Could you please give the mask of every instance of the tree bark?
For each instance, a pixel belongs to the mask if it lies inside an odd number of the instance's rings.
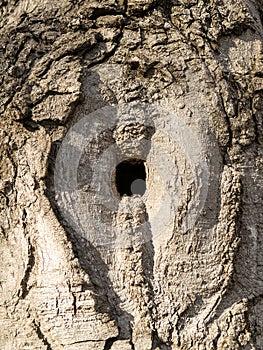
[[[253,349],[263,349],[262,251],[263,207],[262,157],[263,77],[262,36],[263,10],[261,0],[187,0],[169,1],[135,0],[86,1],[78,0],[44,1],[12,0],[0,3],[1,153],[0,193],[1,213],[0,229],[1,249],[1,267],[0,348],[5,350],[54,349],[80,350]],[[116,166],[123,161],[129,162],[129,173],[134,166],[145,167],[146,191],[144,195],[120,195],[116,183]]]

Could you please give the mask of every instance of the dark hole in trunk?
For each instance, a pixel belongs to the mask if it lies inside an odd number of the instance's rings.
[[[131,160],[126,160],[117,165],[116,170],[116,185],[118,193],[122,196],[124,195],[131,196],[135,194],[143,195],[146,190],[146,181],[145,183],[146,178],[145,163],[143,160],[137,159],[129,159]]]

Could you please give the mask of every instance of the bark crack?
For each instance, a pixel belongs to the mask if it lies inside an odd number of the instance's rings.
[[[46,344],[46,350],[52,350],[52,346],[51,345],[42,331],[39,323],[34,320],[33,319],[33,324],[36,331],[38,337],[44,344],[45,346]]]
[[[31,287],[28,286],[29,279],[32,271],[35,264],[35,257],[34,252],[35,254],[35,249],[30,240],[30,238],[28,238],[28,261],[27,266],[25,271],[24,276],[21,282],[21,292],[19,296],[23,299],[28,295],[31,288]]]

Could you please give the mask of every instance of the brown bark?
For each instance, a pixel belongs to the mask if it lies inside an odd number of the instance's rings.
[[[93,350],[212,349],[263,349],[262,257],[263,201],[262,120],[263,112],[262,1],[250,0],[189,0],[169,1],[133,0],[87,1],[77,0],[45,1],[11,0],[0,3],[1,154],[0,193],[1,215],[0,228],[1,250],[1,267],[0,348],[8,350],[41,349]],[[118,164],[122,159],[144,159],[146,168],[146,196],[118,197],[110,153]],[[108,204],[108,169],[115,204],[114,211]],[[67,181],[77,181],[78,189],[65,188]],[[67,180],[58,183],[58,174]],[[75,156],[79,156],[79,163],[74,164]],[[89,141],[82,147],[82,138]]]

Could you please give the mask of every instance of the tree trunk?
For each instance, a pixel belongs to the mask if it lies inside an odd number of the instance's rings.
[[[262,253],[263,205],[262,159],[263,113],[262,0],[180,0],[176,1],[130,0],[72,0],[50,1],[9,0],[0,3],[1,134],[0,179],[1,219],[0,224],[1,252],[1,321],[0,348],[4,350],[68,349],[73,350],[256,349],[263,349]]]

